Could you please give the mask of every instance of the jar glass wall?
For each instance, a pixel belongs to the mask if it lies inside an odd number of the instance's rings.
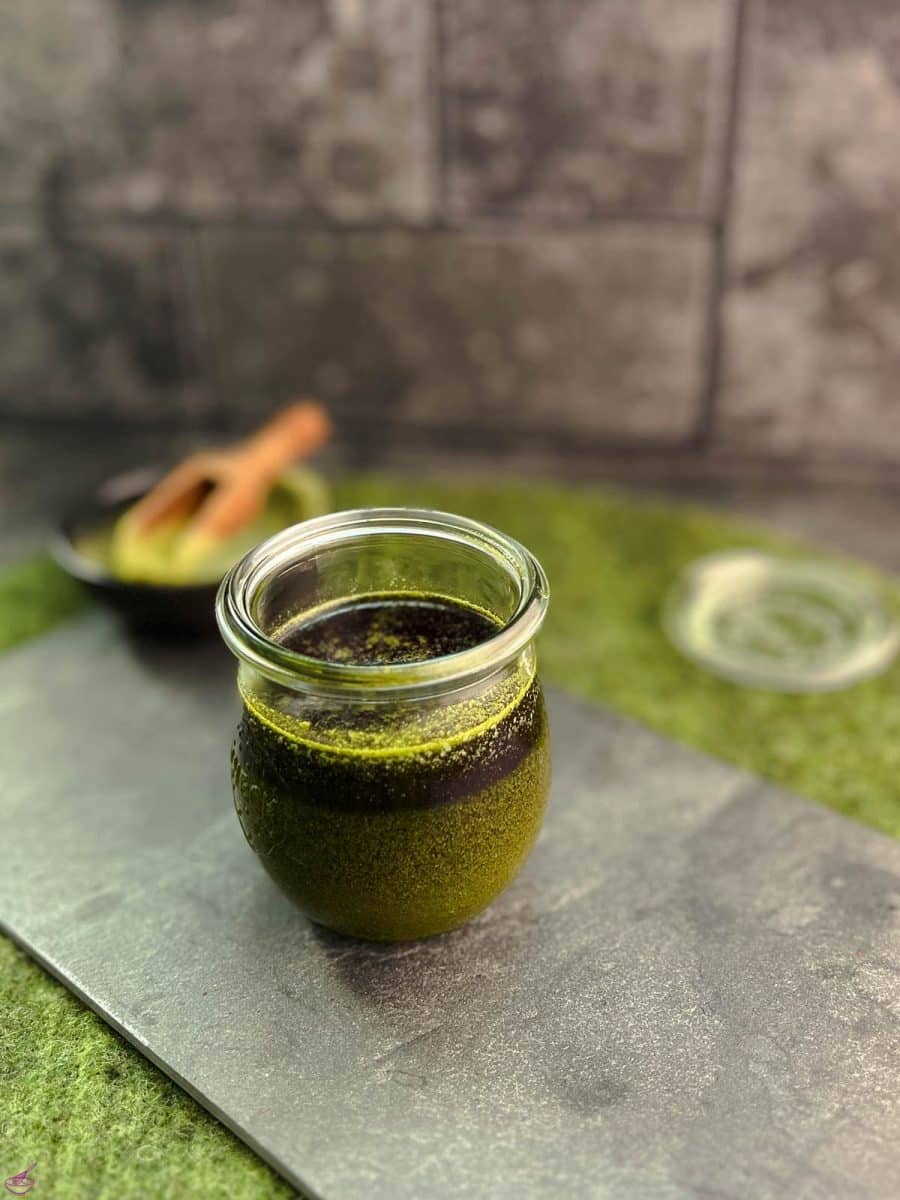
[[[285,531],[250,552],[226,577],[219,592],[217,616],[224,639],[239,659],[238,683],[244,707],[231,754],[236,810],[249,843],[276,882],[312,919],[346,934],[381,940],[419,938],[451,929],[481,910],[509,883],[524,862],[540,827],[550,779],[547,724],[533,641],[547,611],[547,579],[536,560],[517,542],[478,522],[429,510],[369,509],[328,515]]]

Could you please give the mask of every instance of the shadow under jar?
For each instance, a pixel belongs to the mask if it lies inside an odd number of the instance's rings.
[[[274,880],[313,920],[345,934],[385,941],[416,939],[450,930],[482,910],[509,884],[525,861],[541,825],[551,775],[547,724],[533,641],[548,608],[547,581],[541,567],[523,546],[493,528],[458,516],[420,509],[366,509],[333,514],[293,527],[261,544],[232,569],[218,592],[217,617],[224,640],[239,659],[238,684],[244,707],[232,749],[232,777],[236,809],[247,840]]]

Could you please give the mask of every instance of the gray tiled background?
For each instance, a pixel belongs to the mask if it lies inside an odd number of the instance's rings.
[[[0,416],[12,420],[242,428],[297,392],[315,391],[333,406],[343,438],[374,453],[394,440],[553,451],[559,457],[681,462],[715,472],[749,469],[887,478],[900,459],[900,8],[890,0],[315,0],[2,0],[0,21]]]

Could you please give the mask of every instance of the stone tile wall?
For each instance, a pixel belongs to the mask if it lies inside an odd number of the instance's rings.
[[[742,93],[740,137],[725,316],[727,362],[719,398],[718,434],[726,444],[766,455],[900,461],[900,6],[893,0],[773,0],[766,6],[751,6],[746,27],[748,68]]]
[[[900,459],[900,402],[892,395],[900,361],[900,16],[895,0],[413,0],[2,0],[0,17],[0,417],[9,420],[244,428],[294,393],[312,391],[329,400],[345,440],[375,456],[396,441],[552,451],[556,458],[679,461],[705,471],[756,469],[889,476]]]

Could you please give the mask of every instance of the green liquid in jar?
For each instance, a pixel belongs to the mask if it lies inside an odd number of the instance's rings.
[[[308,700],[292,712],[267,701],[264,685],[242,687],[244,709],[233,747],[232,774],[236,808],[247,839],[276,882],[312,919],[342,932],[376,940],[411,940],[452,929],[484,908],[518,873],[540,828],[550,780],[546,713],[530,654],[500,680],[449,704],[381,704],[334,707]],[[442,597],[422,595],[372,595],[333,605],[290,623],[276,637],[287,647],[319,659],[363,665],[418,661],[471,648],[497,632],[498,624],[485,612]]]

